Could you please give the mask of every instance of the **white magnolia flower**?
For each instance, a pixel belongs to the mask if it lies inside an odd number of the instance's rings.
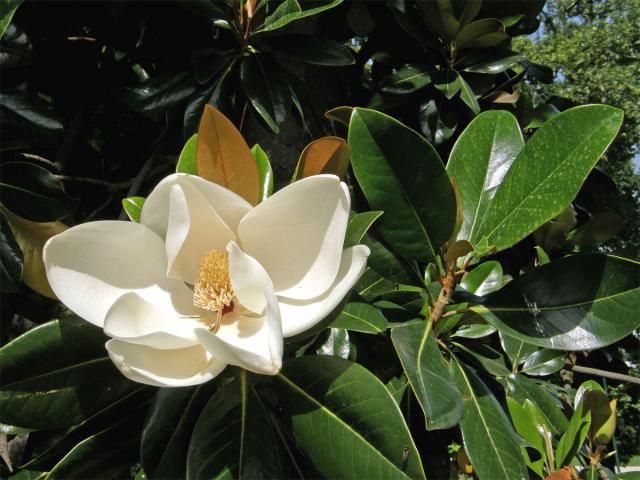
[[[111,359],[127,378],[143,383],[160,386],[187,386],[209,381],[231,363],[262,374],[277,374],[282,362],[283,338],[302,332],[319,322],[341,301],[358,279],[364,269],[369,251],[364,244],[342,250],[350,207],[350,198],[346,186],[333,175],[313,176],[291,184],[255,207],[226,188],[191,175],[175,174],[164,179],[148,197],[142,210],[141,222],[100,221],[81,224],[52,238],[44,248],[45,267],[52,289],[66,306],[82,318],[100,327],[112,338],[105,344]]]

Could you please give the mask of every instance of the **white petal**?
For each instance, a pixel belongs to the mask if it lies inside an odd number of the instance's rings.
[[[145,226],[131,222],[111,221],[99,221],[78,225],[50,239],[44,247],[44,261],[48,279],[53,290],[61,301],[76,314],[95,325],[102,326],[107,312],[116,300],[127,292],[136,291],[145,299],[164,308],[176,310],[184,314],[193,313],[192,294],[183,283],[166,279],[166,259],[163,240]]]
[[[169,176],[162,180],[154,189],[144,203],[141,214],[141,223],[148,226],[162,237],[166,238],[169,211],[170,191],[172,185],[182,185],[189,184],[195,187],[215,210],[227,225],[235,232],[239,221],[252,207],[244,198],[226,188],[193,175],[178,173]]]
[[[206,329],[196,330],[196,336],[204,347],[214,356],[230,364],[236,365],[257,373],[271,375],[275,374],[280,370],[282,363],[283,341],[279,310],[275,295],[267,295],[267,302],[266,315],[259,317],[244,316],[234,312],[224,316],[219,330],[215,334]]]
[[[268,302],[265,297],[265,291],[273,291],[273,285],[267,273],[258,261],[241,251],[236,242],[231,242],[226,246],[229,253],[229,275],[234,292],[240,303],[247,309],[254,313],[259,315],[263,314]]]
[[[364,245],[358,245],[344,250],[336,280],[326,293],[316,298],[309,300],[297,300],[278,296],[280,308],[283,332],[284,338],[296,335],[308,329],[324,319],[341,301],[345,297],[364,271],[369,253],[369,248]]]
[[[166,239],[166,250],[168,262],[167,276],[171,278],[177,278],[189,283],[195,283],[201,258],[209,251],[215,249],[224,249],[228,242],[237,239],[235,235],[197,189],[188,182],[181,185],[171,185],[168,227]]]
[[[277,294],[299,299],[313,298],[325,292],[334,281],[338,270],[347,224],[350,206],[350,199],[347,187],[334,175],[318,175],[303,179],[284,188],[246,214],[239,223],[238,230],[242,250],[260,262],[272,280]]]
[[[202,326],[198,318],[180,317],[177,313],[161,309],[146,301],[135,293],[131,292],[124,295],[117,300],[107,313],[104,324],[104,333],[110,336],[131,343],[145,345],[159,349],[172,349],[188,347],[198,344],[193,330]]]
[[[190,347],[170,350],[161,350],[146,346],[134,344],[115,339],[106,342],[106,348],[112,361],[125,376],[137,382],[157,386],[181,387],[200,384],[212,379],[225,368],[226,364],[212,357],[199,345]]]

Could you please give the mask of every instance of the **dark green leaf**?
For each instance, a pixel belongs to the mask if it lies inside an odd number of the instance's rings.
[[[557,402],[544,390],[533,381],[522,375],[518,374],[510,374],[507,380],[508,395],[520,402],[523,402],[528,399],[532,401],[538,407],[553,430],[557,433],[561,433],[565,431],[568,425],[568,421]]]
[[[64,191],[62,184],[56,177],[47,170],[34,164],[23,162],[10,162],[2,165],[0,172],[0,202],[12,212],[26,219],[39,222],[44,222],[57,220],[69,214],[71,207],[69,198]]]
[[[472,324],[461,327],[452,336],[463,338],[475,339],[479,338],[483,338],[492,334],[496,332],[496,328],[489,324]]]
[[[640,323],[637,313],[640,308],[640,264],[632,260],[598,254],[582,254],[569,256],[539,267],[522,275],[488,297],[482,306],[472,308],[489,322],[508,335],[547,348],[572,351],[597,349],[615,342],[632,332]]]
[[[360,302],[351,302],[346,304],[343,310],[331,325],[334,328],[338,328],[365,333],[370,333],[377,334],[385,331],[387,327],[387,319],[382,315],[378,309],[368,304]]]
[[[19,288],[24,266],[22,251],[16,241],[3,213],[0,210],[0,291],[9,293],[14,292]]]
[[[343,44],[335,41],[326,39],[314,35],[292,34],[288,34],[274,39],[269,42],[276,49],[293,59],[314,65],[329,66],[347,66],[356,63],[352,50]]]
[[[138,459],[138,446],[140,438],[140,431],[144,417],[144,409],[138,408],[123,417],[117,419],[112,426],[83,440],[68,452],[49,472],[45,478],[48,480],[61,479],[110,478],[124,478],[129,475],[132,464]]]
[[[435,338],[427,321],[395,327],[391,332],[392,341],[407,377],[424,413],[427,430],[433,430],[451,428],[457,424],[463,413],[462,395],[453,383],[448,367],[436,343]]]
[[[276,30],[297,19],[302,10],[299,4],[296,0],[283,0],[271,14],[266,17],[263,26],[256,31],[267,31]]]
[[[431,83],[431,74],[434,69],[419,65],[404,65],[396,71],[383,78],[380,84],[380,88],[384,93],[397,94],[405,94],[417,91]]]
[[[265,407],[248,378],[247,371],[241,370],[238,378],[221,388],[209,401],[204,408],[195,425],[188,449],[186,479],[214,478],[283,478],[276,438]]]
[[[350,216],[344,243],[344,248],[346,248],[360,244],[364,236],[371,226],[383,213],[382,211],[369,211],[371,212],[354,213]]]
[[[333,322],[331,328],[324,330],[325,337],[321,337],[321,343],[317,344],[315,351],[316,355],[328,355],[346,359],[355,358],[355,351],[349,337],[349,333],[343,328],[333,328]]]
[[[23,0],[3,0],[0,4],[0,39],[4,34],[6,29],[11,22],[13,16]]]
[[[490,74],[498,74],[510,69],[526,58],[521,54],[514,54],[503,57],[491,59],[477,63],[468,67],[464,68],[464,72]]]
[[[55,145],[59,142],[63,131],[63,126],[56,112],[52,110],[48,104],[35,95],[21,90],[3,92],[0,98],[0,117],[3,129],[3,138],[7,138],[8,134],[12,134],[30,145],[49,144]]]
[[[194,77],[199,84],[205,84],[222,72],[227,68],[234,58],[238,55],[236,50],[221,51],[216,49],[203,49],[194,53],[192,57],[192,62],[194,66]]]
[[[457,48],[485,48],[495,46],[510,37],[504,32],[504,25],[500,20],[492,18],[487,18],[475,21],[467,25],[458,32],[455,42]]]
[[[164,74],[156,76],[134,87],[129,88],[127,92],[130,108],[136,111],[145,112],[165,111],[183,102],[196,91],[197,85],[194,81],[192,75],[188,72],[184,72],[177,74]]]
[[[597,213],[592,217],[586,223],[568,235],[567,239],[569,244],[575,245],[594,246],[598,246],[617,235],[623,229],[625,225],[624,219],[617,214],[609,213]]]
[[[522,150],[505,176],[487,210],[484,222],[475,238],[486,237],[487,243],[498,251],[508,248],[529,234],[542,224],[560,214],[574,198],[586,177],[619,130],[623,116],[621,111],[604,105],[588,105],[570,109],[553,117],[538,129]]]
[[[4,69],[26,66],[31,62],[33,51],[33,46],[29,38],[23,30],[13,24],[8,27],[3,35],[1,34],[2,28],[2,20],[0,20],[0,67]]]
[[[217,388],[216,382],[208,382],[195,387],[181,388],[162,388],[157,391],[149,410],[142,433],[140,456],[141,463],[148,477],[155,479],[170,479],[185,478],[189,443],[196,422],[208,400]]]
[[[560,110],[552,104],[548,103],[539,106],[534,109],[532,115],[531,121],[527,124],[526,129],[533,129],[538,128],[544,124],[548,120],[554,116],[560,113]]]
[[[447,99],[451,99],[459,92],[462,87],[461,77],[453,70],[447,69],[444,71],[438,72],[438,74],[434,74],[434,87],[443,93]]]
[[[502,479],[506,480],[523,479],[528,478],[525,462],[520,449],[518,439],[507,417],[493,394],[479,378],[467,367],[455,360],[451,363],[456,384],[462,393],[464,402],[464,413],[460,422],[465,450],[479,478],[495,480]]]
[[[398,283],[382,276],[371,268],[367,267],[362,275],[354,287],[354,290],[363,298],[368,301],[372,301],[373,300],[383,293],[395,289]]]
[[[284,413],[290,416],[292,432],[298,444],[321,476],[331,478],[425,478],[419,455],[397,404],[385,386],[372,374],[360,365],[333,356],[306,356],[286,362],[281,373],[277,375],[279,397]]]
[[[349,132],[352,165],[357,179],[371,207],[378,210],[389,211],[390,215],[383,216],[377,225],[377,229],[385,240],[400,253],[410,258],[426,261],[435,259],[436,250],[450,237],[455,221],[455,196],[448,176],[436,151],[421,136],[390,117],[371,110],[356,108],[352,114]],[[438,205],[437,210],[431,207]]]
[[[177,163],[176,170],[177,173],[185,173],[193,175],[198,175],[196,154],[197,138],[198,134],[196,132],[187,140],[182,149]]]
[[[463,222],[458,238],[467,239],[473,243],[478,241],[483,222],[493,198],[505,175],[523,146],[524,142],[517,121],[513,115],[505,111],[489,111],[478,115],[463,132],[453,147],[447,167],[447,171],[455,180],[459,190],[463,213]]]
[[[284,122],[291,106],[291,97],[289,91],[289,87],[281,73],[280,67],[271,56],[254,54],[243,58],[240,68],[240,76],[247,97],[251,105],[274,133],[278,133],[281,126]]]
[[[561,370],[564,366],[565,352],[552,350],[543,349],[534,353],[527,358],[522,368],[522,373],[534,376],[546,376]]]
[[[130,197],[122,199],[122,205],[124,210],[131,221],[139,224],[140,220],[141,211],[145,201],[145,197]]]
[[[2,347],[0,351],[0,366],[3,376],[3,386],[0,392],[0,416],[4,423],[27,428],[38,429],[64,428],[81,422],[112,403],[139,388],[138,384],[126,380],[109,359],[104,349],[105,337],[97,327],[79,319],[71,318],[53,321],[35,328]]]
[[[509,336],[500,331],[499,336],[502,348],[509,358],[512,366],[516,367],[526,361],[526,358],[537,351],[539,347]]]
[[[479,114],[481,109],[475,94],[470,86],[464,79],[461,74],[458,74],[461,86],[460,91],[460,97],[465,104],[469,107],[474,114]]]
[[[453,344],[462,351],[466,358],[471,360],[471,364],[479,366],[483,370],[496,377],[506,377],[511,372],[506,367],[503,355],[486,344],[476,342],[463,344],[455,342]]]

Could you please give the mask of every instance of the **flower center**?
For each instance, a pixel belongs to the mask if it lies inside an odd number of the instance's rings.
[[[196,307],[216,313],[214,321],[210,327],[211,331],[216,332],[219,328],[222,315],[233,311],[235,296],[231,283],[229,275],[228,256],[227,252],[219,249],[215,249],[208,252],[201,260],[197,279],[194,285],[194,289],[193,302]]]

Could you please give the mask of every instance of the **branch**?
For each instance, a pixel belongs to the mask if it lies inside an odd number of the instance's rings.
[[[598,376],[629,383],[640,384],[640,378],[636,377],[608,371],[587,367],[576,365],[572,365],[571,368],[574,372],[584,373],[585,374],[594,376]]]

